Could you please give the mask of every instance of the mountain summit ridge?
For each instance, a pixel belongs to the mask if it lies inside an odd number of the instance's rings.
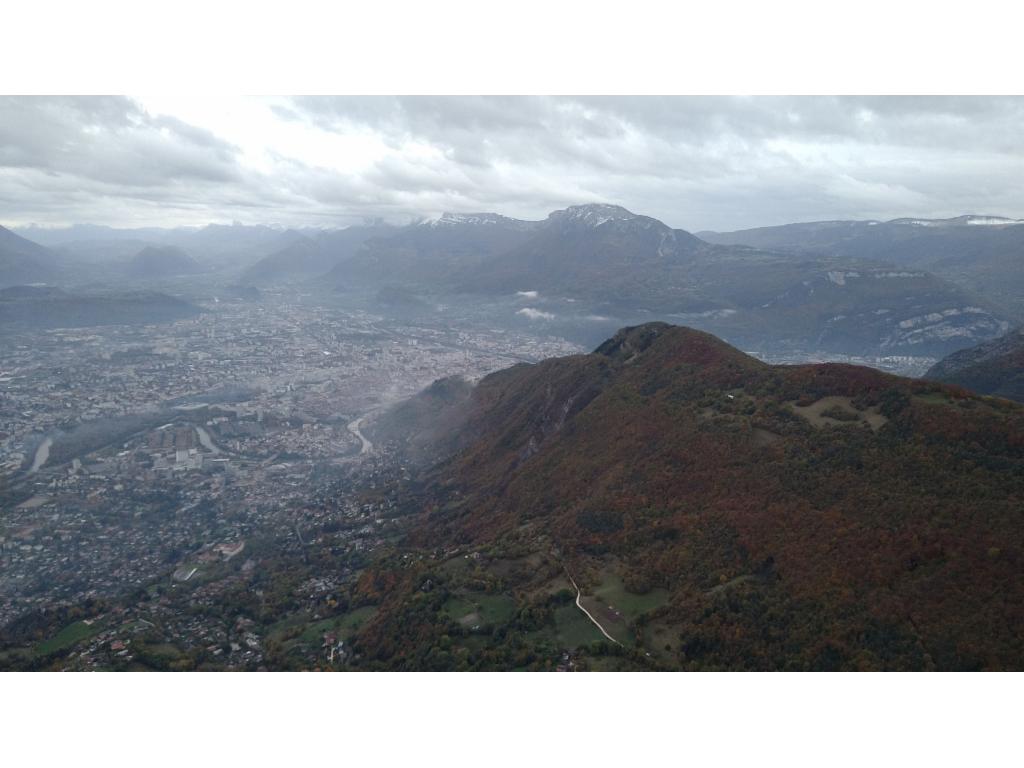
[[[597,227],[609,221],[624,221],[647,217],[641,217],[622,206],[613,204],[590,203],[574,205],[550,213],[546,219],[550,222],[568,222],[593,227]]]

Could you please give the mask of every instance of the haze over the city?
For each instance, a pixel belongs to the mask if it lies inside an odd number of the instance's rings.
[[[737,229],[812,220],[955,216],[967,213],[1019,217],[1024,209],[1024,160],[1018,150],[1024,100],[1001,97],[223,97],[182,93],[176,96],[3,98],[0,103],[0,219],[3,226],[97,224],[119,227],[200,225],[231,222],[336,227],[380,217],[397,224],[446,212],[494,211],[525,219],[542,219],[552,210],[581,202],[617,203],[688,231]]]

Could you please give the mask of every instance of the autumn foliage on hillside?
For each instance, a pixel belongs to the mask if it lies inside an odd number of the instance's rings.
[[[522,540],[525,529],[552,545],[567,565],[583,569],[592,558],[614,557],[634,583],[667,589],[671,599],[655,618],[672,628],[671,666],[684,669],[1020,669],[1024,662],[1024,408],[1004,401],[980,398],[962,389],[905,379],[850,365],[768,366],[704,333],[659,323],[622,331],[591,354],[514,367],[486,378],[476,387],[460,420],[468,445],[427,474],[423,519],[410,541],[420,547]]]

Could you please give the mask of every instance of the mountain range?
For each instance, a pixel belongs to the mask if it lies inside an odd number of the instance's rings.
[[[153,253],[152,248],[177,248],[231,284],[269,286],[290,283],[337,290],[366,298],[402,296],[401,307],[416,305],[427,314],[442,305],[500,306],[507,320],[594,340],[618,325],[657,319],[702,328],[746,349],[783,359],[827,355],[921,360],[924,366],[950,353],[1000,336],[1024,310],[1024,272],[1018,268],[1024,229],[1017,220],[975,216],[945,220],[899,219],[888,222],[820,222],[727,233],[689,233],[615,205],[589,204],[554,211],[543,221],[523,221],[493,213],[449,214],[399,227],[375,221],[342,229],[298,230],[239,225],[166,230],[77,227],[66,230],[27,229],[51,250],[17,239],[14,282],[57,282],[69,274],[82,283],[133,277],[139,252]],[[396,302],[383,301],[379,307],[388,312]],[[174,260],[156,260],[154,270]]]
[[[230,225],[214,224],[198,227],[161,228],[153,227],[123,229],[104,226],[82,224],[61,228],[52,228],[32,226],[20,228],[19,234],[64,256],[70,266],[82,259],[95,262],[108,258],[126,258],[145,246],[172,246],[183,249],[208,267],[248,265],[267,255],[276,252],[301,235],[299,231],[277,227],[237,224]]]
[[[693,324],[749,346],[758,346],[768,328],[774,342],[828,351],[858,354],[933,354],[1005,331],[1005,322],[982,301],[953,284],[921,270],[894,269],[880,261],[823,256],[813,257],[761,249],[714,246],[682,230],[672,230],[654,219],[622,215],[595,219],[569,209],[566,216],[553,216],[555,241],[535,248],[532,259],[554,266],[528,270],[540,276],[541,283],[601,300],[614,311],[625,300],[637,307],[656,307],[671,320]],[[517,265],[530,259],[514,254],[508,261]],[[497,265],[488,264],[484,268],[494,275]],[[519,280],[524,280],[526,270],[519,269]]]
[[[104,325],[136,325],[167,322],[194,316],[202,310],[188,302],[157,291],[139,291],[71,292],[52,287],[16,286],[0,290],[0,333],[17,328],[36,329],[82,327]]]
[[[399,283],[419,291],[495,298],[515,296],[534,297],[533,317],[558,319],[566,315],[628,318],[655,317],[703,328],[752,349],[769,342],[774,348],[812,349],[841,354],[938,356],[1002,334],[1009,325],[987,300],[925,270],[895,267],[878,258],[842,257],[711,243],[615,205],[582,205],[554,212],[543,222],[524,222],[486,214],[466,218],[447,216],[429,224],[405,228],[392,237],[368,239],[356,255],[339,263],[326,278],[341,285]]]
[[[988,297],[995,308],[1019,322],[1024,319],[1024,226],[1024,220],[982,215],[966,215],[948,219],[922,219],[904,218],[887,221],[830,221],[792,224],[729,232],[699,232],[699,237],[714,243],[825,254],[851,258],[869,258],[908,268],[926,270],[960,285],[971,292]]]

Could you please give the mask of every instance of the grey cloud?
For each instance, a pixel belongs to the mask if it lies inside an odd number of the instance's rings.
[[[534,184],[534,193],[546,199],[560,198],[555,187],[571,178],[587,198],[615,200],[666,217],[676,225],[734,227],[779,221],[757,212],[775,207],[779,198],[803,198],[815,204],[791,210],[782,220],[804,219],[820,211],[833,218],[856,215],[941,215],[957,212],[959,205],[999,212],[1019,209],[1024,202],[1001,172],[961,204],[963,172],[931,173],[952,156],[965,155],[983,167],[985,154],[1000,154],[1015,170],[1021,159],[1015,138],[1024,116],[1024,103],[1021,99],[854,97],[657,98],[623,97],[551,98],[468,98],[391,97],[375,99],[303,98],[292,103],[294,116],[333,131],[357,124],[383,133],[396,147],[403,141],[421,141],[445,150],[449,185],[461,192],[467,168],[495,171],[510,164],[546,171],[550,181]],[[736,219],[730,211],[697,220],[686,211],[705,207],[701,197],[725,184],[738,190],[755,186],[764,200]],[[840,159],[843,154],[857,156],[857,167]],[[419,180],[437,186],[438,179],[423,173]],[[477,172],[489,185],[498,180]],[[815,150],[819,157],[807,159],[806,150]],[[879,194],[873,204],[868,197],[873,189]]]
[[[631,130],[672,143],[700,146],[730,135],[746,142],[786,138],[797,140],[840,139],[917,144],[920,139],[933,146],[956,147],[971,139],[971,145],[1016,151],[1007,141],[1024,116],[1024,103],[1020,98],[956,97],[367,97],[305,97],[296,99],[288,112],[291,119],[306,119],[330,131],[352,124],[364,124],[392,137],[418,137],[455,147],[468,138],[477,143],[486,137],[499,146],[517,136],[530,136],[536,150],[552,146],[572,150],[581,142],[623,140]]]
[[[347,173],[296,158],[295,147],[270,147],[270,169],[247,168],[239,151],[222,137],[173,117],[150,115],[129,98],[0,99],[0,201],[3,217],[55,221],[87,216],[106,222],[152,215],[161,208],[198,221],[251,216],[291,223],[326,220],[341,224],[367,216],[408,217],[436,212],[492,210],[525,218],[542,218],[552,209],[576,202],[615,202],[687,229],[728,229],[810,219],[953,215],[968,212],[1024,216],[1024,155],[1018,146],[1024,99],[974,97],[301,97],[271,106],[275,118],[328,134],[373,133],[387,151],[367,168]]]
[[[163,185],[169,180],[230,181],[238,177],[234,148],[210,133],[170,117],[148,115],[129,99],[121,97],[69,98],[5,97],[0,102],[0,166],[32,168],[58,174],[68,174],[90,180],[137,187]]]

